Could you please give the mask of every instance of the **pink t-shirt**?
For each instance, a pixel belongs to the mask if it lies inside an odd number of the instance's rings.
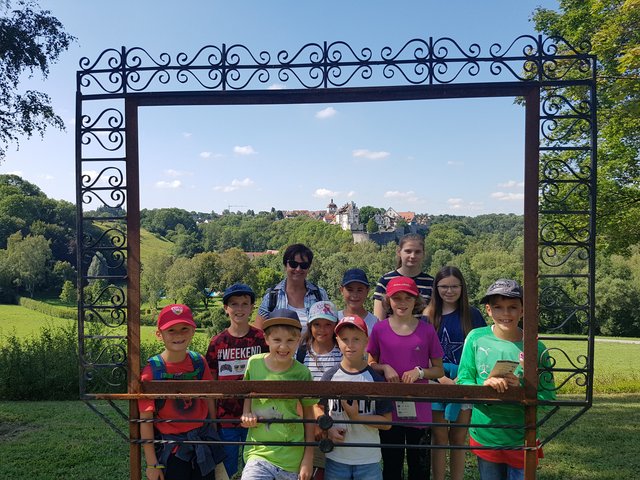
[[[371,355],[377,358],[379,364],[387,364],[394,368],[401,378],[404,372],[419,366],[426,369],[430,367],[430,359],[443,357],[443,351],[436,332],[432,325],[422,320],[418,321],[418,325],[410,335],[402,336],[395,333],[389,324],[390,320],[386,319],[375,324],[370,334],[367,350]],[[431,402],[415,402],[416,418],[398,417],[398,409],[396,404],[392,415],[394,421],[419,422],[428,422],[432,421]],[[416,381],[416,383],[428,383],[427,379]]]

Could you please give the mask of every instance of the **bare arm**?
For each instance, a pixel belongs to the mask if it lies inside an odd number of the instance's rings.
[[[149,480],[164,480],[164,474],[162,469],[158,468],[153,468],[152,466],[157,465],[158,461],[155,450],[155,445],[152,443],[143,443],[143,450],[147,467],[146,468],[146,478]],[[150,422],[140,423],[140,431],[141,439],[146,440],[154,440],[154,428],[153,423]],[[144,420],[149,420],[153,418],[153,411],[140,412],[140,418]]]
[[[384,376],[387,382],[400,382],[400,378],[397,372],[390,365],[378,363],[378,358],[373,356],[369,354],[368,362],[372,369],[378,373]]]
[[[374,300],[374,304],[373,313],[378,319],[379,320],[383,320],[387,317],[386,316],[383,305],[381,300],[375,299]]]
[[[310,480],[313,472],[313,446],[305,446],[304,453],[300,468],[298,480]],[[315,424],[311,423],[304,423],[304,430],[305,442],[315,442]],[[314,409],[314,405],[309,406],[302,406],[303,414],[303,418],[306,420],[315,420]]]

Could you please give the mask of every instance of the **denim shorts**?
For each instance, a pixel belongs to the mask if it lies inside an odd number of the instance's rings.
[[[325,465],[325,480],[382,480],[382,469],[380,463],[378,462],[370,464],[356,465],[350,465],[334,461],[327,457]]]
[[[298,472],[291,472],[284,470],[265,460],[251,458],[246,464],[243,470],[241,479],[246,480],[298,480]]]

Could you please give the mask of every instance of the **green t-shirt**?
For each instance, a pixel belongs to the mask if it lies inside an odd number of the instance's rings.
[[[521,362],[513,374],[522,377],[523,372],[522,366],[523,360],[523,341],[513,342],[497,338],[494,334],[491,326],[473,329],[467,336],[464,345],[458,372],[457,383],[463,385],[483,385],[497,360],[509,360]],[[471,423],[480,425],[503,424],[524,424],[524,406],[512,404],[474,404]],[[477,428],[472,427],[469,431],[471,436],[475,441],[484,446],[519,446],[524,444],[524,428],[509,429],[499,428]],[[551,374],[544,374],[539,377],[538,394],[538,400],[552,400],[556,397],[553,380]],[[549,365],[549,360],[545,345],[538,341],[538,366]],[[539,413],[542,407],[538,407]]]
[[[288,472],[298,472],[305,448],[301,446],[249,445],[244,448],[244,458],[246,462],[252,458],[257,457],[267,461]],[[288,370],[281,372],[274,372],[267,367],[264,359],[269,353],[262,353],[249,358],[244,376],[244,380],[297,381],[311,381],[312,377],[307,367],[294,360],[292,365]],[[304,425],[300,423],[259,423],[256,427],[248,429],[247,442],[304,442]],[[259,399],[253,398],[251,402],[251,410],[257,417],[279,419],[300,419],[297,409],[298,402],[305,406],[311,406],[317,404],[317,399]]]

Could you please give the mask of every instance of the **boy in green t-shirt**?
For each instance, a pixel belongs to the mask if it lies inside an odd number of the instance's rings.
[[[467,336],[464,344],[456,383],[464,385],[481,385],[490,386],[500,393],[511,387],[516,387],[522,384],[524,356],[523,347],[523,333],[518,324],[523,316],[522,289],[515,280],[500,279],[492,284],[481,301],[486,304],[486,311],[493,321],[491,326],[473,329]],[[510,404],[475,404],[472,413],[471,424],[480,426],[470,428],[470,445],[474,454],[478,457],[478,464],[481,480],[518,480],[524,478],[524,451],[519,449],[503,450],[493,450],[473,449],[473,447],[520,447],[524,445],[525,428],[486,428],[490,425],[524,425],[524,406]],[[556,397],[552,375],[540,375],[538,387],[538,400],[551,400]],[[549,359],[545,352],[546,348],[542,342],[538,342],[538,365],[543,368],[549,366]],[[498,361],[510,361],[515,368],[512,373],[505,371],[496,375],[494,368]]]
[[[314,442],[314,424],[293,422],[289,423],[270,422],[269,420],[290,419],[300,419],[297,409],[301,404],[304,419],[315,420],[313,406],[317,403],[317,399],[292,399],[255,398],[245,399],[241,425],[249,429],[246,441],[258,444],[245,446],[244,457],[246,464],[241,476],[243,480],[263,479],[308,480],[312,477],[313,447],[264,444],[271,442]],[[301,325],[297,315],[294,311],[283,309],[275,309],[263,324],[265,340],[270,349],[269,353],[254,355],[249,359],[243,380],[304,381],[312,381],[310,370],[294,358],[301,336]]]

